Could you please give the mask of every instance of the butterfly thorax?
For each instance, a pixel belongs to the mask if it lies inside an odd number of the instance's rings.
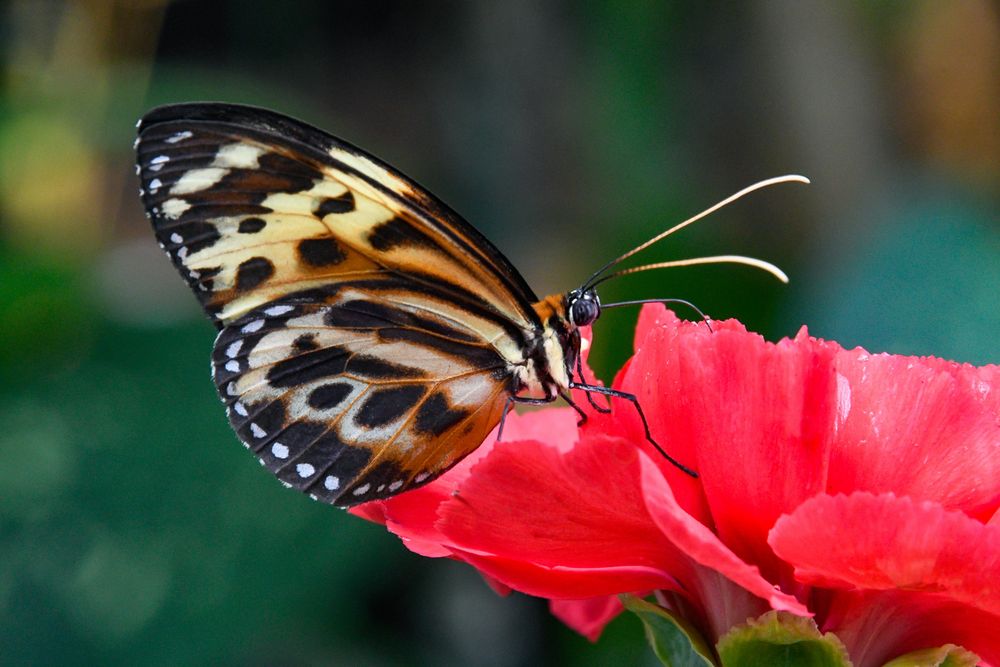
[[[579,332],[567,317],[567,295],[555,293],[533,304],[542,326],[528,342],[528,348],[525,352],[524,362],[515,369],[516,392],[536,397],[552,398],[569,387],[571,380],[571,370],[579,350]]]

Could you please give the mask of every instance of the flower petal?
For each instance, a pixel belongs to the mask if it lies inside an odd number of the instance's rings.
[[[603,436],[583,438],[573,450],[565,453],[532,441],[498,444],[461,487],[458,495],[441,505],[438,527],[463,557],[514,588],[542,596],[577,598],[675,585],[669,574],[680,556],[651,521],[641,496],[637,451],[629,442]],[[588,584],[587,572],[594,576]]]
[[[362,504],[349,510],[352,514],[384,525],[398,536],[411,551],[427,557],[443,557],[453,555],[447,540],[436,527],[439,506],[454,495],[478,462],[487,456],[496,444],[496,429],[481,446],[444,475],[425,486],[389,499]],[[522,415],[512,412],[508,415],[503,435],[505,442],[539,438],[563,451],[570,449],[576,441],[576,413],[569,407],[530,412]]]
[[[776,523],[769,540],[778,555],[794,565],[796,578],[807,583],[831,588],[888,590],[893,589],[920,591],[952,600],[1000,617],[1000,527],[983,524],[958,511],[947,510],[935,503],[886,494],[859,492],[846,496],[816,496]]]
[[[854,591],[839,591],[829,598],[830,602],[822,629],[835,633],[847,647],[856,667],[877,667],[894,658],[919,649],[954,644],[980,655],[982,666],[1000,665],[1000,617],[935,595],[917,591],[888,590],[884,591]]]
[[[609,595],[576,600],[550,600],[550,612],[568,626],[586,637],[591,641],[596,641],[607,624],[625,609],[617,596]]]
[[[978,368],[934,358],[921,358],[869,353],[859,349],[839,352],[836,359],[840,412],[836,442],[830,464],[829,494],[859,490],[886,492],[937,501],[947,508],[960,509],[987,521],[1000,505],[1000,366]]]
[[[796,339],[770,344],[735,321],[713,322],[711,332],[701,323],[679,322],[673,314],[661,314],[646,335],[621,382],[621,388],[636,394],[642,403],[655,438],[673,455],[697,468],[707,510],[692,495],[689,485],[665,467],[679,505],[703,523],[714,527],[721,540],[742,560],[757,564],[767,579],[783,584],[786,574],[766,543],[767,534],[776,519],[824,488],[836,409],[836,375],[833,362],[839,346],[809,338],[804,330]],[[642,438],[638,419],[632,418],[632,437]],[[620,409],[615,415],[627,420],[629,413]]]
[[[731,582],[767,601],[771,609],[791,612],[801,616],[811,615],[808,609],[794,597],[781,591],[761,576],[757,568],[743,561],[727,547],[705,526],[686,513],[677,503],[658,466],[644,455],[640,455],[643,490],[647,508],[653,520],[668,539],[694,561],[711,571],[718,572]],[[718,590],[703,590],[698,592],[701,599],[713,601],[726,591]],[[719,589],[719,581],[714,578],[699,577],[702,587]],[[742,617],[728,620],[739,623],[747,616],[741,611]]]

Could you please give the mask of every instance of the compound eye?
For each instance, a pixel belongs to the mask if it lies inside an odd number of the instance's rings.
[[[581,298],[572,302],[569,313],[571,322],[576,326],[580,327],[589,325],[597,319],[600,309],[598,304],[594,301],[590,299]]]

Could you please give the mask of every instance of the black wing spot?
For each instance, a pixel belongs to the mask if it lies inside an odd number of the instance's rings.
[[[350,373],[359,375],[365,378],[374,379],[398,379],[421,378],[425,377],[426,373],[420,369],[392,363],[377,357],[365,355],[358,355],[351,359],[348,369]]]
[[[274,274],[274,266],[272,262],[266,258],[262,257],[254,257],[241,263],[237,269],[236,282],[236,289],[240,291],[244,291],[252,289],[260,285]]]
[[[415,427],[417,431],[437,436],[442,434],[450,428],[470,415],[469,410],[451,407],[446,397],[441,393],[436,393],[426,400],[416,414]]]
[[[368,241],[373,248],[380,251],[387,251],[401,245],[415,245],[434,248],[438,246],[432,240],[413,225],[399,217],[395,217],[373,228],[368,237]]]
[[[348,191],[337,197],[329,197],[319,200],[314,210],[317,216],[322,218],[330,214],[341,214],[348,213],[354,210],[356,205],[352,191]]]
[[[345,348],[337,346],[333,346],[297,356],[277,363],[268,371],[267,378],[270,384],[275,387],[290,387],[305,384],[323,378],[342,374],[345,370],[348,362],[351,357],[351,352]]]
[[[319,410],[328,410],[336,407],[350,395],[353,389],[352,385],[345,383],[329,383],[321,386],[312,391],[308,399],[308,404],[312,407]]]
[[[324,267],[339,264],[347,258],[345,254],[333,238],[315,238],[302,240],[298,245],[298,252],[301,259],[305,264],[314,267]]]
[[[251,217],[244,219],[239,223],[238,230],[239,233],[252,234],[259,232],[266,226],[266,221],[259,217]]]
[[[405,328],[411,328],[445,337],[478,344],[482,339],[459,329],[434,320],[416,315],[401,308],[367,300],[351,300],[333,306],[324,316],[324,322],[329,326],[351,328],[374,328],[382,330],[386,337],[394,335],[388,327],[394,329],[393,324]]]
[[[421,385],[406,385],[399,387],[383,389],[372,392],[369,398],[363,404],[355,417],[355,422],[361,426],[374,428],[392,423],[410,411],[426,393],[427,389]]]
[[[316,341],[316,333],[304,333],[295,338],[292,344],[293,349],[300,352],[306,352],[318,349],[319,345]]]

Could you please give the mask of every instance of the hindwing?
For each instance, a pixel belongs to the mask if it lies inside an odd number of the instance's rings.
[[[213,372],[218,391],[228,407],[228,417],[240,438],[281,481],[324,501],[343,506],[391,496],[436,478],[479,445],[499,419],[511,387],[505,360],[473,328],[436,312],[428,300],[421,306],[396,303],[376,284],[365,287],[341,286],[313,294],[314,300],[290,299],[259,307],[222,329],[213,352]]]

